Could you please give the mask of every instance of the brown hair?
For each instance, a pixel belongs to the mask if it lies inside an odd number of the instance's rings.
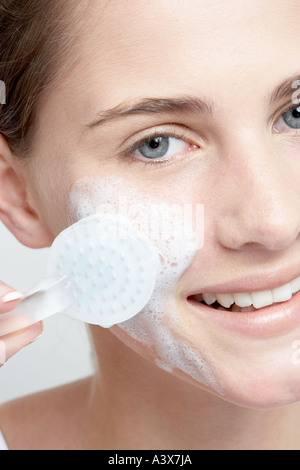
[[[72,35],[67,33],[71,10],[65,15],[65,7],[75,5],[72,0],[1,0],[0,9],[0,80],[5,83],[6,95],[6,104],[0,104],[0,133],[4,135],[11,149],[16,156],[25,156],[29,149],[34,129],[35,112],[40,96],[55,79],[62,63],[66,57],[65,53]]]

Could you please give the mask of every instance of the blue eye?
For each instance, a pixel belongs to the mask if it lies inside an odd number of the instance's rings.
[[[136,154],[145,158],[150,159],[157,159],[170,156],[186,150],[188,146],[187,142],[181,139],[175,137],[165,136],[153,136],[148,138],[141,142],[139,146],[136,147]]]
[[[300,106],[299,106],[289,110],[284,113],[283,113],[282,117],[285,123],[289,126],[294,129],[300,129]]]
[[[141,155],[147,158],[160,158],[164,156],[167,152],[169,148],[169,138],[168,138],[160,136],[158,137],[154,137],[150,139],[150,140],[143,143],[138,149]]]

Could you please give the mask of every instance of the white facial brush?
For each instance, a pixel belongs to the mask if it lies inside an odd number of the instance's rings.
[[[112,214],[97,214],[82,219],[59,234],[50,249],[47,270],[47,278],[41,281],[24,293],[24,298],[16,309],[11,312],[0,315],[0,334],[3,335],[44,319],[49,316],[59,312],[91,324],[96,324],[106,328],[127,320],[141,311],[149,300],[153,292],[159,268],[159,258],[158,253],[151,243],[130,227],[127,220]],[[5,323],[9,324],[9,328],[5,329]],[[13,327],[11,318],[15,319]],[[6,318],[10,318],[10,322],[6,322]]]

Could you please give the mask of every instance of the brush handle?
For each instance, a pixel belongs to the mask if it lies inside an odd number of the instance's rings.
[[[75,302],[67,278],[65,277],[53,277],[44,279],[36,284],[25,292],[22,300],[18,307],[11,311],[0,315],[0,337],[4,335],[21,329],[44,319],[52,315],[62,311],[69,307]]]

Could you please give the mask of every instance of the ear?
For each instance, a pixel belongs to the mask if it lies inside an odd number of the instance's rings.
[[[27,187],[27,183],[21,171],[22,166],[13,155],[7,142],[3,135],[0,134],[0,218],[3,223],[18,240],[22,244],[31,248],[41,248],[50,246],[53,240],[53,236],[50,231],[29,202]]]

